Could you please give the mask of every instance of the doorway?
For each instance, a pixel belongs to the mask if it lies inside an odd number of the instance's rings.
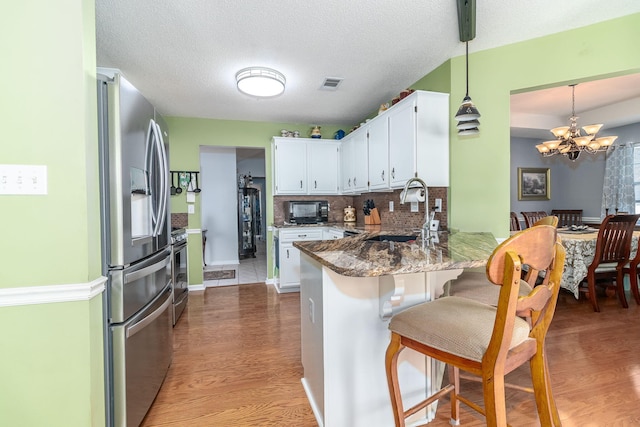
[[[266,185],[265,148],[200,146],[200,162],[202,174],[202,197],[201,202],[202,228],[207,231],[207,241],[204,253],[204,286],[208,287],[236,285],[265,282],[267,277],[266,218]],[[255,229],[255,257],[239,256],[242,243],[241,228],[241,188],[245,186],[257,189],[257,213],[256,217],[259,222]]]

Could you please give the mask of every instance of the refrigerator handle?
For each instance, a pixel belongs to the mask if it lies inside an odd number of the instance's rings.
[[[130,326],[126,329],[126,337],[130,338],[151,323],[161,315],[167,308],[173,302],[170,294],[161,306],[155,310],[146,317],[134,324]]]
[[[162,232],[163,226],[167,216],[168,207],[169,179],[169,169],[167,156],[161,129],[158,123],[154,121],[155,138],[158,149],[159,157],[161,168],[160,174],[162,178],[161,181],[162,186],[161,191],[161,202],[159,208],[159,219],[157,223],[158,226],[156,235],[158,235]]]
[[[153,168],[154,163],[153,162],[154,150],[156,147],[154,140],[155,130],[154,121],[152,118],[149,122],[149,125],[147,133],[146,144],[145,161],[146,169],[149,175],[153,176],[154,173]],[[151,210],[153,227],[152,236],[156,237],[156,232],[158,220],[158,207],[153,205]],[[149,189],[152,191],[154,189]]]

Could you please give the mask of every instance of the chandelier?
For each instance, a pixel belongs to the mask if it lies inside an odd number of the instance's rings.
[[[592,154],[605,151],[611,146],[618,136],[608,136],[596,138],[597,133],[604,124],[585,125],[581,128],[587,134],[583,136],[580,129],[577,124],[578,117],[575,114],[575,88],[576,84],[569,85],[572,89],[572,114],[570,118],[570,126],[557,127],[550,130],[557,139],[552,140],[536,145],[537,150],[545,157],[561,154],[567,156],[570,160],[575,161],[583,151]]]

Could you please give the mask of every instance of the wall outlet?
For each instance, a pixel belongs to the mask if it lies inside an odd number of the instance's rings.
[[[442,212],[442,199],[437,198],[436,200],[435,198],[435,212]]]
[[[411,202],[411,205],[410,212],[419,212],[419,203],[417,202]]]
[[[394,212],[394,201],[389,201],[389,212]]]
[[[188,214],[195,214],[195,206],[193,204],[189,204],[187,205],[188,207]]]

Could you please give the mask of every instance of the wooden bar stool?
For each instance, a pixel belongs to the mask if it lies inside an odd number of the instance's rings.
[[[416,413],[444,395],[451,394],[451,424],[459,425],[459,406],[460,402],[485,415],[488,426],[506,426],[505,375],[526,362],[530,362],[535,397],[541,426],[561,426],[560,420],[551,390],[545,352],[545,337],[554,313],[564,265],[564,249],[556,238],[556,227],[542,224],[520,232],[498,246],[489,259],[486,269],[486,277],[500,289],[497,307],[455,296],[445,297],[409,308],[394,316],[390,322],[391,340],[386,352],[386,371],[396,427],[404,427],[406,418]],[[398,354],[407,347],[449,365],[449,384],[409,409],[404,409],[398,378]],[[484,409],[460,395],[459,369],[481,377],[483,384]],[[526,296],[519,296],[522,264],[528,265],[533,274],[546,272],[544,281]]]

